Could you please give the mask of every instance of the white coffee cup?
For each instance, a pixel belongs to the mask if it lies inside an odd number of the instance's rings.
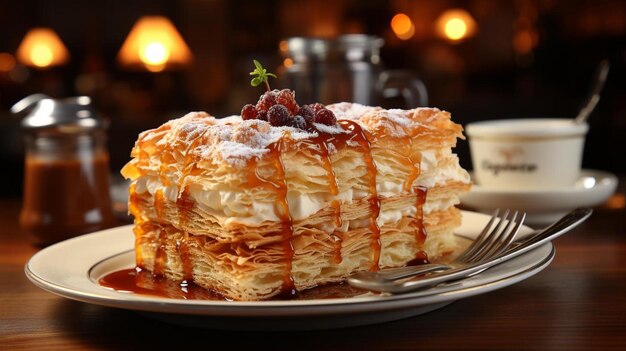
[[[467,124],[466,131],[469,141],[475,180],[479,185],[496,188],[542,189],[573,186],[580,174],[585,136],[588,130],[588,124],[575,124],[572,119],[540,118],[533,119],[516,119],[485,121]]]

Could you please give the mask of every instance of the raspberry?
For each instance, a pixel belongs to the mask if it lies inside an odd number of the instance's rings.
[[[309,106],[303,106],[299,108],[297,115],[298,115],[302,116],[306,123],[307,128],[311,128],[313,123],[315,119],[315,113],[311,107]]]
[[[276,98],[276,102],[286,107],[291,115],[297,114],[298,110],[298,106],[295,100],[295,93],[288,89],[283,89],[277,93]]]
[[[291,117],[290,118],[289,112],[285,106],[281,105],[273,105],[269,110],[267,114],[269,123],[273,126],[286,126],[290,125],[290,121]]]
[[[307,117],[314,118],[315,116],[315,112],[309,105],[305,105],[300,107],[297,113],[297,115],[299,115],[305,118],[306,119]]]
[[[297,128],[305,130],[307,128],[307,124],[303,116],[297,115],[291,119],[291,126]]]
[[[308,105],[316,114],[319,110],[326,108],[325,107],[323,104],[319,103],[316,103]]]
[[[266,121],[268,120],[267,116],[267,112],[263,111],[259,111],[261,112],[258,112],[258,116],[256,118],[260,120]]]
[[[273,91],[267,91],[260,97],[256,105],[256,109],[260,112],[263,111],[267,112],[270,108],[276,104],[276,98]]]
[[[336,118],[333,112],[325,108],[323,108],[316,112],[315,118],[315,122],[318,123],[324,124],[330,126],[335,125],[337,122]]]
[[[241,112],[241,116],[243,120],[245,120],[256,119],[258,115],[258,112],[255,106],[251,104],[247,104],[242,108]]]

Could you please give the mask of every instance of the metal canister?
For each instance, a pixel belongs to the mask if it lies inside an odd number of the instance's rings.
[[[26,146],[24,189],[20,223],[22,228],[33,244],[41,247],[82,234],[113,226],[115,222],[110,199],[109,184],[109,156],[106,147],[106,136],[107,122],[93,108],[90,97],[85,96],[62,99],[53,99],[41,94],[36,94],[25,98],[13,106],[12,112],[17,114],[31,110],[22,120]]]

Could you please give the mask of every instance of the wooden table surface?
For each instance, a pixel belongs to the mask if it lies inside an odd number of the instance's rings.
[[[279,349],[298,350],[335,350],[494,349],[551,350],[626,349],[626,216],[624,185],[607,205],[597,208],[593,216],[581,226],[555,241],[556,258],[544,271],[518,284],[484,294],[460,300],[441,309],[419,316],[398,321],[363,327],[309,332],[230,332],[186,328],[157,321],[136,312],[93,305],[65,299],[39,289],[28,281],[23,272],[24,263],[37,251],[26,242],[17,224],[20,203],[16,200],[0,200],[0,349],[78,349],[172,349],[194,344],[208,350],[219,345],[227,350],[239,349],[254,350]]]

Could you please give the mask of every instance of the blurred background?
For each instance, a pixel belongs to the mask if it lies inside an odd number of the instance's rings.
[[[360,33],[381,37],[385,42],[375,60],[385,68],[408,70],[421,78],[429,92],[429,105],[450,111],[457,123],[500,118],[552,116],[574,118],[588,93],[595,70],[602,59],[610,59],[611,69],[600,103],[591,117],[583,167],[625,174],[626,168],[623,153],[626,134],[626,87],[623,83],[626,58],[626,1],[612,0],[582,1],[532,0],[501,1],[495,0],[371,0],[269,0],[179,0],[76,1],[68,0],[0,0],[0,35],[0,196],[19,197],[22,191],[24,152],[19,120],[8,112],[13,104],[29,94],[42,93],[57,98],[80,95],[91,95],[97,108],[111,120],[108,145],[111,157],[111,172],[116,173],[129,158],[130,150],[139,132],[194,110],[204,110],[215,116],[238,114],[245,103],[255,103],[263,90],[249,85],[252,58],[261,61],[267,69],[280,75],[274,86],[284,85],[284,74],[295,62],[285,49],[287,37],[335,38],[343,34]],[[140,46],[144,31],[161,33],[164,42],[146,46],[143,54],[132,49]],[[464,168],[471,168],[467,142],[461,141],[457,150]]]

